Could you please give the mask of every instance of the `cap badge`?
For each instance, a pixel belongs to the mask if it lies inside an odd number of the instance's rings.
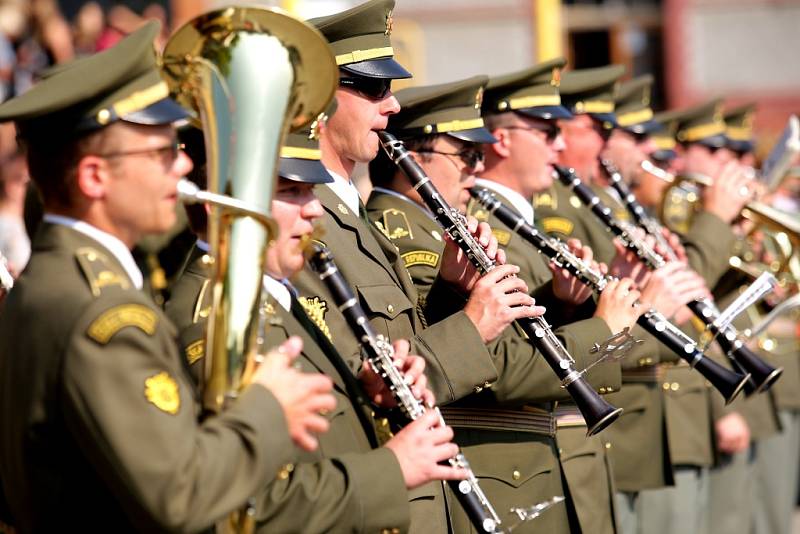
[[[551,80],[550,82],[551,86],[558,87],[560,86],[561,78],[561,69],[557,67],[552,69],[552,73]]]
[[[386,26],[385,35],[391,35],[393,28],[393,10],[388,10],[386,16]]]
[[[475,106],[474,104],[475,109],[480,109],[482,105],[483,101],[484,93],[484,89],[483,87],[479,87],[475,98]]]
[[[310,131],[308,137],[309,140],[320,140],[320,133],[321,125],[328,120],[328,115],[324,112],[319,114],[315,120],[310,124]]]

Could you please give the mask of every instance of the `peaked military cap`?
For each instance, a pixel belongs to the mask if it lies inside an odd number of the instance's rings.
[[[678,125],[677,112],[673,110],[656,114],[653,119],[660,127],[651,133],[651,137],[657,149],[649,156],[653,159],[660,161],[669,161],[677,157],[676,149],[677,145],[675,137]]]
[[[292,132],[288,134],[281,149],[278,174],[282,178],[299,182],[316,184],[334,182],[333,178],[321,162],[321,152],[319,142],[319,134],[321,126],[335,112],[337,104],[335,97],[326,111],[318,116],[316,120],[307,128],[297,132]]]
[[[755,110],[755,103],[750,103],[727,111],[724,115],[724,119],[726,126],[726,130],[725,135],[727,139],[727,146],[732,150],[742,153],[750,152],[754,150],[753,131],[753,122]]]
[[[625,68],[621,65],[611,65],[602,67],[576,70],[564,72],[561,78],[560,91],[562,102],[573,114],[586,114],[603,123],[606,128],[612,128],[616,126],[615,107],[614,99],[618,80],[624,74]]]
[[[678,122],[676,137],[677,141],[683,143],[697,143],[714,148],[720,148],[725,146],[727,141],[725,135],[726,126],[722,116],[721,99],[715,99],[702,104],[676,112],[675,118]]]
[[[397,79],[412,77],[410,73],[393,59],[394,53],[390,40],[393,24],[392,15],[396,0],[371,0],[365,3],[345,11],[328,16],[311,19],[308,22],[316,27],[328,40],[332,46],[337,64],[341,69],[348,73],[366,77]]]
[[[120,120],[136,124],[151,125],[169,124],[188,117],[188,113],[168,96],[168,88],[157,66],[154,40],[161,26],[156,22],[151,22],[107,50],[78,60],[54,72],[27,92],[0,105],[0,121],[16,121],[20,135],[25,139],[60,138],[76,137],[101,128]]]
[[[571,114],[561,103],[559,88],[561,76],[560,72],[566,63],[566,59],[558,58],[534,66],[530,68],[501,76],[491,77],[484,95],[482,110],[483,115],[502,113],[512,111],[536,118],[549,119],[572,118]]]
[[[660,124],[653,120],[654,113],[650,106],[651,100],[651,90],[653,82],[653,75],[647,74],[619,84],[615,101],[615,110],[616,120],[619,127],[636,134],[648,134],[660,128]]]
[[[498,142],[485,127],[481,114],[481,108],[484,89],[488,81],[488,76],[480,75],[463,80],[444,84],[408,88],[398,91],[395,95],[401,106],[400,113],[390,116],[387,129],[401,139],[437,134],[446,134],[462,140],[481,143],[493,143]]]

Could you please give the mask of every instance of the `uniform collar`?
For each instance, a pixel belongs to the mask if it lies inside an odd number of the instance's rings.
[[[264,275],[263,280],[264,289],[272,296],[285,311],[290,311],[291,307],[291,294],[287,286],[285,281],[275,279],[268,275]]]
[[[352,213],[359,214],[360,212],[359,208],[360,198],[358,191],[352,181],[329,170],[328,169],[329,174],[334,178],[334,181],[324,184],[328,187],[340,198],[351,211]]]
[[[95,227],[84,221],[56,214],[46,213],[43,220],[52,224],[62,225],[79,232],[95,240],[105,247],[116,258],[123,268],[133,284],[138,289],[142,289],[143,285],[143,275],[136,264],[130,251],[126,245],[120,240],[114,236]]]
[[[521,194],[506,186],[498,183],[494,181],[480,178],[476,178],[476,186],[484,187],[501,195],[510,203],[529,225],[533,225],[534,215],[534,211],[532,203],[530,199],[526,199]]]
[[[373,187],[373,192],[376,193],[389,195],[402,200],[410,204],[423,212],[427,216],[432,220],[436,220],[435,218],[428,208],[417,203],[408,197],[400,193],[393,190],[387,189],[380,187]]]

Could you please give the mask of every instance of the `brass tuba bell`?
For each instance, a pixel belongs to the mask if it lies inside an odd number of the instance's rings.
[[[212,309],[206,343],[204,406],[217,413],[245,386],[254,367],[259,306],[266,246],[276,233],[269,209],[277,181],[276,172],[280,149],[287,131],[308,125],[328,106],[338,83],[338,70],[328,42],[316,29],[279,11],[253,7],[228,7],[200,15],[178,29],[165,46],[162,58],[165,76],[173,94],[182,105],[196,112],[205,137],[209,191],[244,201],[258,209],[264,217],[257,217],[219,205],[211,205],[208,234],[214,264]]]

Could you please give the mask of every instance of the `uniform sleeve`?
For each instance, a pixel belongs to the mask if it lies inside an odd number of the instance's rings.
[[[369,533],[395,529],[406,531],[410,522],[410,511],[403,476],[394,454],[385,447],[365,453],[349,453],[312,463],[300,463],[289,473],[282,474],[259,499],[259,516],[257,520],[260,531],[285,533],[302,532],[360,532]]]
[[[728,263],[735,239],[734,235],[729,225],[713,214],[704,211],[696,214],[693,219],[692,224],[683,241],[689,264],[706,282],[709,288],[713,288],[729,267]]]
[[[133,519],[171,531],[195,531],[209,526],[240,506],[273,478],[279,467],[293,460],[295,453],[280,406],[269,390],[258,385],[249,386],[234,404],[222,414],[198,424],[198,411],[188,379],[181,369],[171,327],[159,312],[144,303],[113,302],[103,299],[95,302],[77,323],[66,351],[62,402],[67,426]]]

